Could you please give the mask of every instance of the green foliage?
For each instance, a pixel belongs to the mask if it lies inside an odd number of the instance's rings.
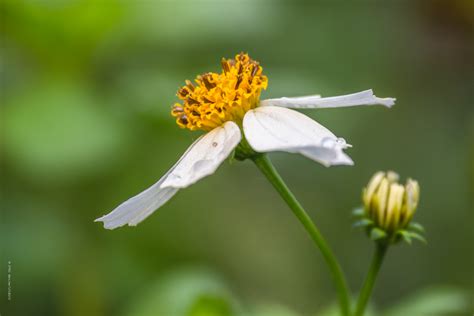
[[[383,313],[383,316],[408,316],[406,315],[421,316],[427,315],[434,316],[457,315],[469,315],[469,309],[473,307],[470,306],[469,295],[464,291],[450,287],[431,287],[410,295],[402,300],[397,304]]]
[[[325,307],[322,310],[312,315],[317,316],[340,316],[340,308],[339,308],[337,303],[335,302]],[[366,311],[364,316],[377,316],[378,314],[374,311],[374,307],[373,305],[369,305]]]
[[[123,126],[106,110],[102,107],[101,100],[76,83],[60,81],[52,81],[39,85],[34,89],[30,89],[29,93],[10,100],[6,106],[4,113],[8,118],[4,126],[3,146],[12,162],[29,177],[43,181],[61,182],[72,178],[77,180],[81,176],[100,173],[107,170],[110,165],[109,161],[116,155],[121,154],[124,144],[128,138]]]
[[[117,26],[123,16],[124,7],[121,1],[109,0],[104,1],[88,0],[69,1],[65,0],[47,1],[6,0],[2,7],[2,14],[3,30],[9,38],[13,39],[23,46],[27,51],[48,65],[50,70],[61,71],[81,71],[81,67],[92,62],[93,55],[98,46]]]
[[[299,316],[301,315],[291,310],[287,307],[277,304],[268,303],[266,304],[260,304],[255,307],[251,308],[252,312],[242,314],[242,316]]]
[[[230,316],[235,315],[232,310],[232,306],[225,298],[214,295],[202,295],[196,299],[186,316]]]
[[[235,301],[227,287],[216,275],[206,270],[200,269],[185,269],[166,274],[161,278],[145,286],[149,289],[143,295],[137,296],[124,316],[153,316],[158,315],[181,316],[232,316],[236,315],[238,308]]]

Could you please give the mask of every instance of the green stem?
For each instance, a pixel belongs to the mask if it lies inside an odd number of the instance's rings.
[[[363,285],[358,298],[356,309],[354,316],[363,316],[366,306],[370,298],[372,290],[374,286],[376,278],[381,266],[388,247],[386,244],[377,243],[375,251],[372,262]]]
[[[260,170],[266,177],[284,200],[309,234],[314,242],[320,250],[330,270],[337,289],[341,313],[344,316],[348,316],[350,313],[349,302],[349,290],[344,275],[340,266],[332,251],[323,237],[304,209],[284,182],[272,164],[269,158],[266,155],[260,154],[251,158]]]

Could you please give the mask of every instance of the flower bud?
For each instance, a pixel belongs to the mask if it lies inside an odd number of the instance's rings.
[[[405,185],[399,184],[399,176],[395,172],[390,171],[386,172],[378,172],[373,175],[366,188],[364,188],[362,197],[363,203],[363,210],[358,210],[355,214],[360,218],[356,225],[366,227],[368,232],[372,239],[376,240],[381,239],[387,239],[394,242],[402,238],[407,241],[411,241],[411,237],[425,240],[417,233],[422,233],[422,229],[421,225],[417,224],[410,226],[411,221],[418,205],[420,191],[419,186],[417,181],[410,179],[407,180]]]

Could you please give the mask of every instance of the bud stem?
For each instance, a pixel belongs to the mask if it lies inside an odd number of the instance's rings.
[[[374,287],[375,281],[379,271],[388,248],[388,244],[379,242],[376,242],[376,247],[372,262],[363,285],[359,295],[354,316],[363,316],[366,306],[370,298],[373,287]]]
[[[318,229],[291,191],[289,189],[272,164],[269,158],[263,154],[259,154],[252,157],[251,158],[259,169],[266,177],[287,204],[311,237],[313,241],[320,250],[331,272],[338,293],[339,303],[341,311],[341,315],[346,316],[350,315],[349,298],[349,290],[344,275],[340,266],[330,247],[322,236]]]

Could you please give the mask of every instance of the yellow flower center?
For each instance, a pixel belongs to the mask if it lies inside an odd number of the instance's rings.
[[[261,90],[267,88],[268,78],[262,74],[262,68],[259,63],[253,60],[246,54],[240,53],[233,59],[222,59],[221,63],[223,69],[221,73],[207,73],[200,75],[195,79],[196,85],[186,79],[186,85],[178,90],[177,95],[182,101],[182,103],[176,103],[172,108],[171,114],[175,117],[178,125],[182,128],[187,128],[191,130],[195,130],[199,129],[208,131],[228,121],[241,122],[246,112],[258,106]]]

